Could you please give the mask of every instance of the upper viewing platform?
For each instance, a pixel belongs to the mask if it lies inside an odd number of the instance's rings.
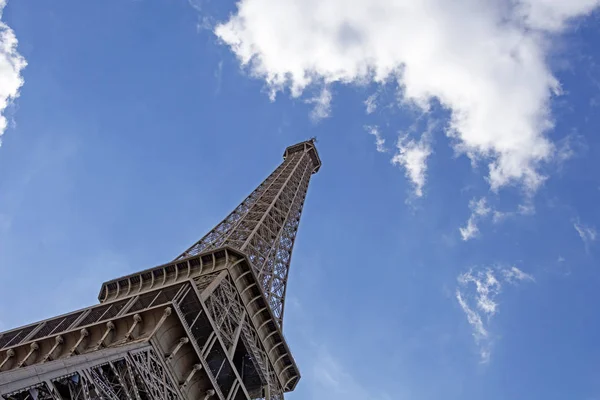
[[[308,152],[313,162],[314,166],[312,173],[318,172],[321,166],[321,161],[317,150],[315,145],[316,141],[316,138],[312,138],[307,140],[288,147],[286,149],[283,156],[284,160],[290,155],[297,152],[301,151]]]

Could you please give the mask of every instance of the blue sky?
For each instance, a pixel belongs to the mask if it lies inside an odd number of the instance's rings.
[[[293,256],[284,331],[304,376],[290,399],[449,400],[494,399],[600,400],[600,347],[598,243],[600,187],[600,64],[598,0],[455,1],[361,0],[243,0],[239,3],[205,0],[74,1],[37,2],[9,0],[3,7],[0,41],[0,112],[6,119],[0,150],[0,329],[6,329],[93,304],[102,281],[169,261],[214,226],[279,164],[284,147],[316,135],[324,166],[311,183]]]

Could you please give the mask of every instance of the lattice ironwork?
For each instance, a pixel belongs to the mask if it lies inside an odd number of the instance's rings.
[[[128,355],[136,369],[146,388],[147,392],[152,399],[174,400],[178,399],[177,391],[175,390],[165,369],[154,351],[141,351]],[[127,371],[131,371],[131,364],[126,364]]]
[[[8,400],[178,400],[180,397],[174,385],[154,350],[149,348],[143,350],[124,354],[122,358],[89,367],[82,368],[75,372],[67,375],[52,379],[3,395],[2,398]]]
[[[199,353],[203,355],[201,362],[207,373],[213,380],[214,384],[214,388],[219,398],[227,398],[228,393],[232,390],[235,385],[236,378],[229,360],[226,355],[225,349],[223,349],[216,338],[215,334],[210,327],[211,326],[207,316],[203,309],[200,301],[197,297],[194,291],[190,291],[180,300],[179,304],[174,304],[175,311],[182,317],[182,323],[191,334],[190,338]],[[238,391],[240,400],[245,398],[242,392]]]
[[[263,387],[268,387],[271,400],[283,399],[283,391],[274,372],[271,367],[261,339],[252,325],[236,290],[229,277],[225,277],[210,295],[205,302],[208,311],[217,328],[222,339],[229,351],[236,350],[238,340],[242,340],[249,361],[254,365],[254,369],[258,374]]]
[[[174,400],[203,397],[198,400],[243,400],[254,399],[283,400],[284,393],[294,389],[301,377],[281,332],[287,281],[293,247],[311,175],[319,170],[321,164],[313,139],[286,148],[284,162],[224,220],[173,262],[104,284],[99,297],[101,304],[9,331],[0,334],[0,398],[4,400]]]
[[[278,324],[282,326],[286,288],[293,246],[298,227],[303,206],[311,175],[320,169],[320,162],[313,139],[290,147],[286,150],[283,162],[230,214],[205,236],[176,259],[181,259],[195,255],[205,251],[228,245],[244,252],[250,260]]]
[[[219,330],[222,339],[227,348],[231,348],[234,344],[237,329],[244,315],[244,307],[238,299],[236,290],[227,276],[212,293],[205,302],[207,308],[214,322]]]
[[[219,273],[211,273],[203,275],[194,278],[194,281],[199,292],[205,289],[215,278]]]

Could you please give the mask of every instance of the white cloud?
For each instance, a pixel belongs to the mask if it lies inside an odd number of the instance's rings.
[[[513,266],[509,269],[506,269],[502,271],[505,280],[511,283],[514,283],[522,281],[535,281],[532,275],[525,273],[519,269]]]
[[[531,202],[530,198],[523,204],[518,205],[516,211],[505,211],[493,210],[492,217],[492,221],[495,223],[500,223],[508,218],[513,217],[520,215],[531,215],[535,214],[535,207]]]
[[[471,201],[470,206],[474,214],[478,216],[485,216],[489,214],[491,210],[488,206],[487,204],[487,200],[485,198],[481,198],[477,201],[473,200]]]
[[[366,112],[367,114],[371,114],[376,110],[377,106],[376,99],[377,101],[377,94],[372,94],[374,95],[369,96],[365,102],[364,103],[366,107]]]
[[[487,216],[492,210],[488,207],[486,198],[484,196],[478,200],[472,199],[469,204],[469,208],[471,209],[471,214],[469,218],[465,227],[459,228],[463,241],[466,241],[476,237],[479,233],[479,229],[477,223],[481,218]]]
[[[6,109],[19,95],[19,91],[24,82],[21,72],[27,64],[25,59],[18,53],[17,49],[18,41],[13,30],[1,20],[3,10],[6,5],[6,0],[0,0],[0,138],[4,133],[8,124],[7,119],[4,113]]]
[[[459,286],[456,291],[456,298],[461,308],[465,312],[467,319],[473,330],[473,336],[479,349],[481,362],[486,363],[490,360],[492,342],[488,328],[490,320],[498,312],[499,304],[497,299],[501,292],[503,283],[516,284],[523,281],[534,281],[534,277],[513,266],[508,268],[487,268],[475,271],[471,270],[458,276]]]
[[[469,207],[471,210],[471,214],[465,226],[459,228],[463,241],[467,241],[478,236],[480,232],[478,225],[481,221],[491,217],[493,223],[499,223],[509,218],[521,215],[533,215],[535,212],[535,208],[531,201],[531,197],[528,196],[523,204],[519,204],[515,210],[509,211],[501,211],[489,206],[488,201],[486,197],[481,197],[479,200],[473,199],[469,202]]]
[[[413,183],[415,195],[420,198],[423,194],[423,188],[426,181],[427,163],[427,159],[432,153],[428,135],[424,134],[419,140],[409,139],[407,135],[400,137],[397,143],[397,152],[392,159],[392,163],[400,166],[405,169],[407,178]]]
[[[474,330],[474,336],[476,340],[480,340],[484,338],[487,338],[488,334],[487,330],[484,326],[483,321],[478,313],[472,310],[464,299],[459,289],[456,292],[456,297],[461,307],[466,314],[469,324],[471,324]]]
[[[475,284],[477,296],[477,307],[486,314],[492,316],[496,313],[497,305],[494,300],[500,290],[501,285],[491,269],[487,269],[486,271],[477,273],[474,276],[471,271],[463,274],[459,276],[459,283],[466,285],[469,283]]]
[[[479,232],[479,228],[476,224],[475,219],[473,215],[470,215],[472,216],[468,219],[467,224],[465,227],[460,227],[459,230],[463,241],[467,241],[474,238],[478,236]]]
[[[327,87],[323,87],[319,95],[309,99],[306,102],[310,104],[314,104],[314,107],[311,113],[311,119],[316,122],[328,117],[331,111],[331,104],[332,96],[330,91]]]
[[[577,133],[577,129],[573,129],[571,133],[556,142],[555,147],[555,155],[554,160],[558,169],[561,170],[566,162],[576,157],[581,157],[589,149],[584,136]]]
[[[577,232],[584,243],[587,249],[590,244],[596,240],[597,236],[597,232],[595,228],[590,226],[584,225],[578,221],[574,221],[574,227]]]
[[[509,184],[521,184],[532,193],[546,179],[539,171],[539,164],[553,159],[555,147],[544,134],[553,126],[549,103],[552,95],[561,90],[546,61],[551,45],[550,38],[565,29],[571,19],[589,14],[598,4],[600,0],[517,0],[511,1],[447,0],[239,0],[237,11],[226,22],[216,26],[215,34],[228,45],[251,74],[265,81],[273,96],[280,91],[290,89],[292,96],[301,96],[308,86],[333,83],[384,84],[393,83],[397,88],[402,104],[414,104],[426,111],[435,98],[452,113],[445,133],[453,139],[455,149],[474,160],[484,160],[488,163],[490,187],[495,190]],[[417,153],[421,158],[427,153],[416,147]]]
[[[551,31],[558,31],[563,30],[568,19],[589,13],[598,6],[598,0],[571,0],[567,1],[557,0],[524,0],[518,3],[517,11],[529,26],[535,29]]]
[[[385,139],[382,137],[378,127],[376,126],[364,126],[365,130],[371,135],[375,136],[375,142],[377,151],[381,153],[384,153],[388,151],[386,147],[385,146]]]

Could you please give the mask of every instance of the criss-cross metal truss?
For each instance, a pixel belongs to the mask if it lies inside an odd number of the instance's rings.
[[[313,139],[286,148],[284,162],[233,212],[207,235],[172,262],[106,282],[102,286],[99,297],[100,304],[8,331],[0,333],[0,400],[284,400],[284,393],[293,391],[300,379],[300,373],[282,333],[284,301],[292,250],[310,178],[321,166]]]
[[[275,376],[275,372],[267,361],[268,355],[258,334],[253,328],[246,311],[234,285],[228,277],[224,277],[205,302],[207,309],[220,333],[225,345],[233,355],[237,343],[241,340],[246,352],[245,357],[252,363],[252,369],[247,369],[244,375],[248,376],[252,372],[256,373],[256,379],[264,384],[268,388],[271,400],[283,399],[283,391]]]
[[[182,259],[209,250],[225,246],[230,246],[245,253],[251,262],[278,323],[282,325],[287,282],[293,247],[311,175],[319,170],[321,163],[315,147],[315,141],[312,139],[287,148],[284,154],[284,161],[231,213],[205,236],[180,255],[177,259]]]
[[[79,368],[74,372],[56,377],[51,377],[40,382],[1,396],[7,400],[156,400],[176,400],[180,398],[176,387],[167,373],[160,359],[152,348],[148,347],[144,349],[130,352],[94,365],[86,365]]]

